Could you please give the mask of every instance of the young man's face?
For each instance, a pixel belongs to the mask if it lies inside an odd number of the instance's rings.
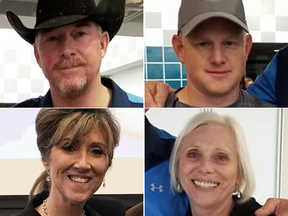
[[[237,94],[239,93],[239,84],[244,72],[247,58],[252,45],[252,40],[250,35],[246,35],[244,31],[235,24],[225,19],[219,18],[214,18],[203,22],[192,31],[187,37],[175,35],[172,40],[174,49],[180,61],[185,64],[187,72],[187,87],[203,94],[207,96],[216,97],[228,95],[232,93]]]
[[[99,70],[102,58],[105,54],[109,41],[109,36],[107,32],[101,33],[95,23],[86,21],[87,22],[80,22],[56,28],[46,31],[41,31],[37,33],[34,48],[35,56],[39,65],[42,69],[49,82],[51,91],[66,97],[74,97],[83,94],[87,88],[91,88],[91,86],[95,85],[97,79],[100,80],[100,75]]]

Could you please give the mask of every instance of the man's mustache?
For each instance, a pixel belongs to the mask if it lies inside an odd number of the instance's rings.
[[[80,66],[86,66],[87,64],[87,62],[83,59],[78,59],[80,58],[74,59],[67,58],[69,59],[65,59],[61,60],[54,64],[53,69],[54,70],[58,70],[70,68]]]

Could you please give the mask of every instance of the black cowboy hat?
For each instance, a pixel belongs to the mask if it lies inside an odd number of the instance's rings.
[[[22,38],[31,44],[33,44],[35,40],[36,31],[45,29],[54,28],[62,26],[83,20],[90,20],[100,25],[103,31],[107,31],[111,40],[115,36],[119,29],[122,24],[124,16],[125,8],[125,0],[101,0],[96,6],[95,0],[38,0],[36,12],[36,23],[33,29],[25,27],[17,15],[11,11],[7,11],[6,15],[11,25]]]

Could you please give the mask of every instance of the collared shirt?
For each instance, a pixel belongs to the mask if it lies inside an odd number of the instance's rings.
[[[277,105],[272,104],[262,100],[256,98],[249,94],[248,92],[242,90],[239,92],[239,96],[238,99],[234,103],[226,107],[274,107]],[[189,105],[179,101],[179,99],[176,95],[177,93],[183,89],[182,87],[175,92],[169,94],[166,101],[165,106],[166,107],[192,107]]]
[[[104,86],[112,90],[112,96],[111,101],[109,105],[109,107],[143,107],[143,99],[140,97],[127,93],[123,90],[112,80],[108,78],[101,78],[101,81]],[[13,106],[16,107],[53,107],[53,105],[50,90],[45,94],[47,95],[43,96],[39,96],[38,98],[32,98],[24,101]]]

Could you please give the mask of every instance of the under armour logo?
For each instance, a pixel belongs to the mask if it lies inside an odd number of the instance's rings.
[[[151,191],[155,192],[155,189],[159,190],[160,193],[164,192],[163,191],[163,185],[160,184],[158,187],[154,185],[156,184],[153,183],[149,186],[151,186],[150,190],[151,188]]]

